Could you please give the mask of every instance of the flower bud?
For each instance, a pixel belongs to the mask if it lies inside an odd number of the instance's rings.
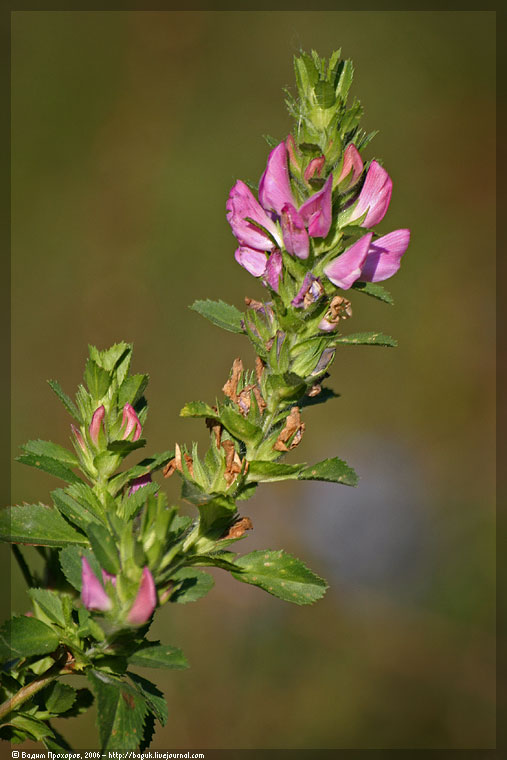
[[[131,481],[130,487],[128,491],[129,496],[133,494],[141,488],[146,485],[152,482],[152,478],[150,473],[141,476]]]
[[[341,190],[349,190],[354,186],[360,177],[363,171],[363,162],[359,152],[353,143],[352,143],[347,146],[344,153],[342,169],[336,183],[342,185]]]
[[[128,403],[124,405],[123,410],[121,429],[126,426],[122,436],[123,440],[127,439],[134,430],[134,433],[132,440],[135,442],[140,438],[142,431],[142,427],[138,417],[132,405]]]
[[[140,585],[136,598],[127,616],[127,621],[134,625],[140,625],[148,621],[152,614],[157,604],[157,594],[153,577],[148,567],[144,567]]]
[[[299,151],[292,134],[289,134],[286,140],[286,147],[289,157],[289,161],[292,167],[299,173],[301,169],[300,161],[297,155]]]
[[[101,611],[107,611],[111,609],[112,603],[102,585],[95,575],[87,559],[82,556],[82,583],[81,598],[84,604],[87,609],[93,609]]]
[[[305,170],[304,174],[304,178],[307,182],[314,177],[315,174],[319,178],[320,178],[322,170],[324,167],[326,161],[325,156],[322,155],[311,160]]]
[[[85,454],[87,450],[86,444],[80,431],[75,425],[71,424],[71,428],[76,441],[78,445]]]
[[[96,446],[98,445],[99,435],[100,429],[104,419],[105,413],[105,408],[102,404],[94,413],[89,427],[89,431],[90,437],[92,441]]]

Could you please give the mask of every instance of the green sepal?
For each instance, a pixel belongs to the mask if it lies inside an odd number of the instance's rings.
[[[146,374],[133,374],[135,375],[128,376],[121,385],[118,392],[118,407],[121,411],[126,403],[130,403],[133,407],[137,401],[142,397],[143,393],[147,386],[149,381],[149,376]]]
[[[206,300],[196,300],[189,308],[195,311],[203,316],[214,324],[226,330],[236,333],[243,333],[244,331],[242,324],[243,314],[239,309],[220,300],[214,301],[208,299]]]
[[[262,428],[253,424],[236,411],[230,406],[223,406],[220,412],[220,421],[230,434],[239,440],[249,444],[254,444],[260,441],[262,437]]]
[[[260,550],[235,558],[234,565],[241,570],[231,572],[237,580],[257,586],[280,599],[301,605],[310,604],[322,598],[328,586],[326,582],[307,568],[300,560],[282,551],[264,551]]]
[[[71,527],[67,521],[63,519],[57,510],[39,504],[35,505],[14,506],[5,508],[0,511],[0,540],[5,542],[34,544],[45,546],[88,545],[88,539]]]
[[[335,337],[334,342],[343,345],[374,345],[388,347],[396,347],[398,344],[395,339],[382,333],[370,332],[364,332]]]
[[[52,628],[34,617],[19,616],[12,618],[4,623],[0,630],[0,662],[5,662],[15,657],[25,658],[34,655],[43,655],[52,653],[59,645],[59,636]]]
[[[311,466],[307,467],[300,472],[298,476],[298,480],[315,480],[340,483],[351,486],[356,486],[358,482],[358,476],[352,468],[339,458],[336,457],[324,460]]]
[[[158,642],[154,642],[144,641],[141,647],[128,657],[128,662],[132,665],[146,667],[172,669],[181,670],[189,667],[188,663],[183,653],[180,649],[170,646],[162,645]]]
[[[103,526],[95,523],[89,525],[86,531],[93,551],[101,567],[109,573],[115,575],[120,571],[120,562],[117,548],[116,547],[116,538]]]

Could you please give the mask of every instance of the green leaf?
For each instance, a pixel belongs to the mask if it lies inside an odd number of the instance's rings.
[[[81,415],[73,401],[65,393],[58,382],[54,380],[49,380],[48,383],[51,388],[58,397],[66,409],[69,413],[77,422],[82,423],[82,419]]]
[[[253,424],[229,406],[225,406],[221,409],[220,416],[220,420],[229,433],[241,441],[248,443],[254,443],[260,440],[262,436],[262,432],[261,428]]]
[[[95,523],[89,525],[86,531],[93,551],[101,567],[109,573],[115,575],[120,571],[120,562],[115,538],[106,528],[101,525]]]
[[[383,286],[376,283],[369,283],[357,282],[352,285],[353,289],[389,304],[394,305],[394,300],[391,295]]]
[[[326,582],[307,568],[300,560],[280,550],[278,551],[256,551],[235,559],[234,565],[240,568],[239,572],[231,572],[237,580],[257,586],[281,599],[301,605],[313,603],[322,597],[328,587]]]
[[[358,482],[358,477],[354,470],[343,461],[336,457],[327,459],[306,468],[298,475],[298,480],[316,480],[340,483],[351,486],[356,486]]]
[[[44,722],[34,717],[27,715],[24,713],[14,713],[9,716],[9,723],[7,724],[23,732],[26,738],[36,741],[40,741],[49,736],[53,735],[52,729]]]
[[[46,749],[53,751],[55,753],[63,753],[72,752],[72,748],[60,733],[56,729],[52,728],[53,736],[48,736],[43,738],[42,741]]]
[[[82,557],[85,556],[97,578],[101,578],[101,568],[96,558],[90,549],[74,546],[68,546],[59,551],[59,560],[61,568],[67,580],[76,590],[81,591],[82,583]]]
[[[36,588],[32,588],[27,591],[32,599],[40,608],[43,613],[52,621],[64,628],[66,623],[62,602],[59,595],[55,592],[48,589]]]
[[[181,417],[212,418],[218,418],[217,411],[203,401],[194,401],[188,403],[181,409],[180,414]]]
[[[127,674],[146,702],[163,727],[166,724],[168,716],[167,704],[163,695],[153,683],[135,673],[127,672]]]
[[[129,403],[133,406],[141,397],[149,381],[149,376],[145,374],[135,374],[126,378],[119,389],[118,398],[118,408],[122,410],[125,404]]]
[[[382,333],[370,332],[366,332],[362,333],[358,333],[336,337],[333,342],[347,345],[375,345],[389,347],[395,347],[398,345],[396,340],[389,336]]]
[[[335,99],[335,91],[333,86],[328,82],[322,80],[317,82],[314,88],[315,97],[318,104],[321,108],[326,109],[334,105]]]
[[[226,330],[236,333],[243,333],[244,330],[242,325],[243,313],[234,306],[227,304],[221,300],[217,301],[207,300],[196,300],[189,308],[195,311],[203,316],[214,324]]]
[[[93,399],[97,402],[101,400],[107,392],[111,381],[110,372],[98,365],[92,358],[87,360],[85,367],[84,380]]]
[[[79,503],[71,496],[62,489],[57,489],[50,493],[54,502],[58,510],[71,522],[81,529],[86,531],[87,526],[91,523],[99,523],[98,518],[90,511]]]
[[[174,587],[168,602],[184,604],[195,601],[203,597],[211,590],[214,585],[214,580],[212,576],[205,572],[188,568],[184,568],[171,575],[170,582]]]
[[[71,709],[76,699],[77,693],[74,688],[66,684],[56,681],[55,680],[44,692],[46,709],[50,712],[54,714],[64,713]]]
[[[79,482],[80,478],[72,471],[66,463],[56,459],[41,455],[36,455],[31,453],[27,453],[16,457],[16,461],[31,466],[55,476],[69,483]]]
[[[226,497],[217,496],[212,500],[205,504],[198,505],[200,517],[199,526],[199,534],[208,538],[219,538],[230,525],[236,512],[236,506],[234,502]]]
[[[16,657],[24,658],[34,655],[44,655],[52,652],[59,646],[59,637],[54,630],[34,617],[18,616],[6,621],[0,630],[0,663]]]
[[[87,676],[97,699],[97,720],[102,751],[115,749],[128,750],[136,749],[141,741],[145,715],[147,711],[146,702],[139,692],[124,680],[97,670],[89,670]]]
[[[26,505],[6,508],[0,511],[0,541],[48,546],[89,545],[86,537],[79,533],[66,522],[56,510],[42,505]]]
[[[21,446],[22,450],[27,453],[37,456],[42,456],[62,462],[71,466],[78,466],[79,462],[76,456],[71,452],[62,446],[49,441],[37,440],[32,440]]]
[[[264,461],[258,461],[254,460],[249,462],[247,477],[248,481],[255,482],[272,482],[290,479],[297,479],[299,474],[306,465],[293,465]]]
[[[128,657],[128,662],[132,665],[154,668],[162,668],[182,670],[188,668],[188,663],[183,653],[180,649],[170,646],[162,645],[158,642],[144,642],[142,647]]]

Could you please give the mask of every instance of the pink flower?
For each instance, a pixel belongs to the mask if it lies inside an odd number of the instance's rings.
[[[86,452],[87,450],[86,444],[80,431],[75,425],[71,424],[71,428],[77,443],[83,452]]]
[[[315,174],[320,177],[323,168],[325,164],[325,156],[319,156],[311,160],[305,170],[304,175],[304,180],[308,181],[313,178]]]
[[[372,282],[378,282],[389,278],[397,272],[401,263],[401,258],[408,246],[411,232],[407,229],[400,229],[383,236],[372,242],[373,233],[369,232],[361,238],[335,259],[324,267],[325,274],[332,283],[343,289],[349,289],[355,281]]]
[[[134,430],[132,441],[136,441],[140,438],[142,431],[142,427],[138,417],[132,405],[128,403],[124,405],[123,410],[121,429],[126,426],[125,430],[122,437],[124,440],[128,438]]]
[[[89,427],[89,431],[90,437],[93,443],[97,446],[98,444],[100,430],[104,419],[105,413],[105,408],[102,404],[94,413]]]
[[[81,598],[84,604],[87,609],[95,609],[101,611],[106,611],[111,609],[112,603],[102,585],[95,575],[87,559],[82,556],[82,583]]]
[[[148,567],[144,567],[138,592],[135,600],[127,616],[127,621],[134,625],[140,625],[146,622],[151,616],[157,604],[157,594],[153,577]]]
[[[338,179],[338,184],[342,186],[341,190],[349,190],[356,184],[363,171],[363,161],[357,149],[353,143],[352,143],[347,146],[344,153],[342,169]]]
[[[358,220],[366,212],[366,217],[360,225],[369,229],[379,223],[384,217],[386,213],[390,202],[392,191],[392,181],[387,172],[378,162],[372,161],[359,195],[357,203],[353,211],[350,221]]]
[[[141,488],[148,484],[152,482],[152,478],[150,473],[146,474],[138,477],[131,481],[130,487],[128,491],[129,496],[133,494]]]

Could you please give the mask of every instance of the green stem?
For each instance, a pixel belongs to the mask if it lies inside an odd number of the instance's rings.
[[[47,673],[35,679],[35,680],[24,686],[12,697],[0,706],[0,720],[25,702],[50,683],[61,675],[62,660],[58,660]]]

